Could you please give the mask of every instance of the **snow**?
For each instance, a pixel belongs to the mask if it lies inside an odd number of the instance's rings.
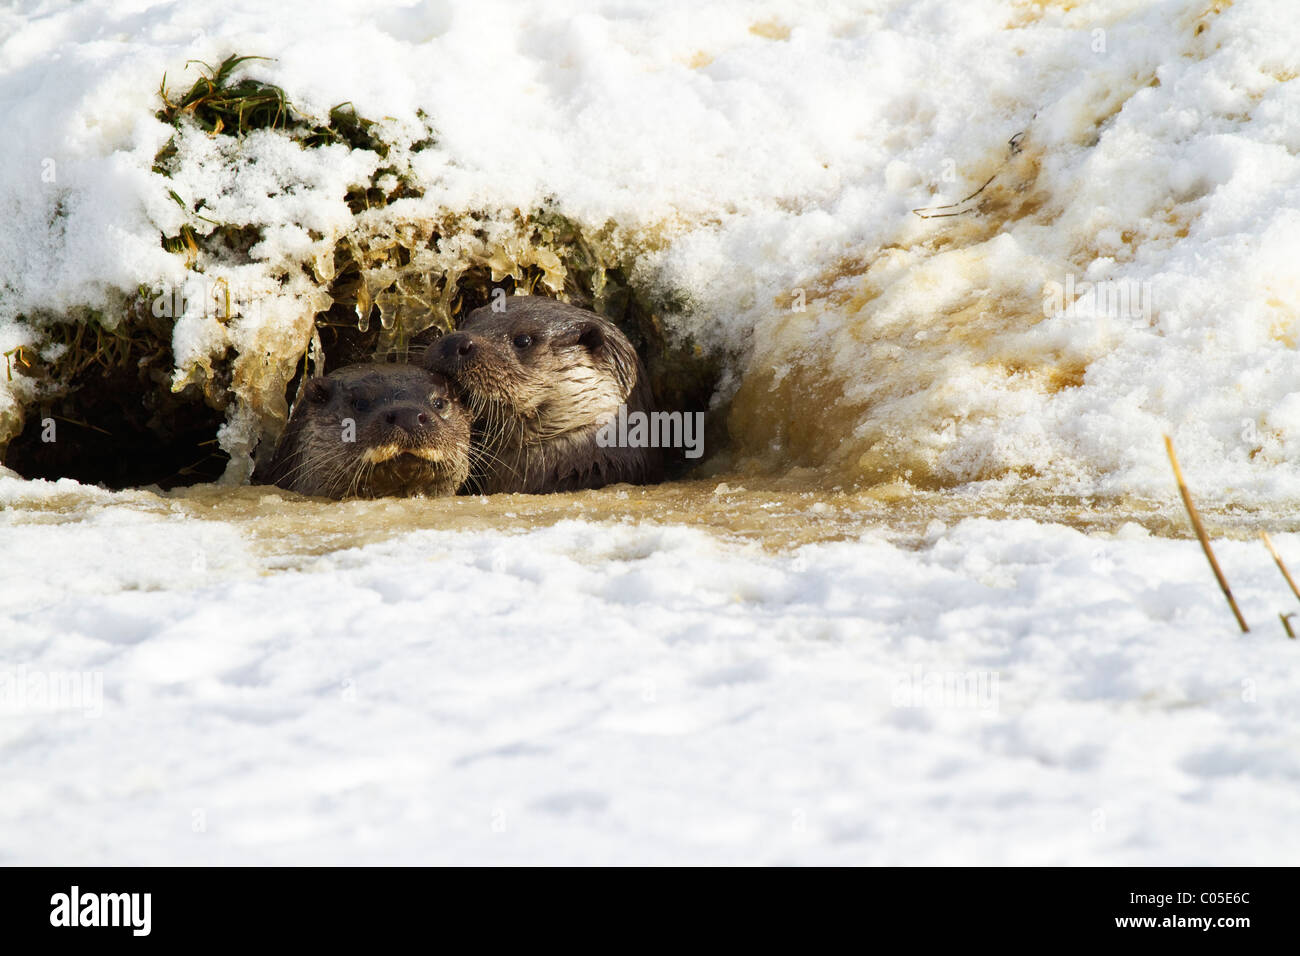
[[[159,247],[185,220],[170,190],[220,222],[261,226],[265,236],[246,261],[205,261],[206,281],[226,280],[241,311],[232,323],[188,312],[177,326],[178,383],[231,346],[242,357],[224,442],[240,478],[249,444],[283,409],[276,397],[307,345],[320,293],[305,271],[352,232],[475,212],[501,222],[547,203],[592,230],[612,224],[637,259],[638,283],[673,290],[690,308],[671,322],[722,357],[737,467],[779,473],[794,460],[852,481],[915,480],[946,485],[1030,473],[1080,494],[1152,493],[1166,486],[1160,433],[1172,432],[1189,466],[1245,501],[1300,500],[1295,413],[1300,365],[1294,346],[1300,291],[1290,272],[1298,250],[1300,30],[1287,1],[1111,0],[1064,6],[985,0],[882,0],[872,3],[391,2],[181,3],[53,2],[9,12],[0,24],[0,97],[11,125],[24,130],[0,159],[0,346],[33,337],[18,315],[74,316],[142,287],[167,290],[185,281],[183,258]],[[354,220],[342,197],[379,164],[371,152],[304,148],[272,132],[236,139],[183,131],[175,179],[150,172],[172,129],[156,119],[159,80],[184,90],[199,68],[235,52],[273,57],[244,63],[245,75],[281,85],[301,111],[320,120],[344,101],[373,119],[425,194]],[[1051,290],[1089,282],[1141,299],[1141,310],[1052,302]],[[961,201],[992,176],[982,213],[921,220],[911,210]],[[32,386],[24,378],[0,382],[0,427],[11,430]],[[433,126],[437,147],[410,153],[427,132],[421,110]],[[797,293],[808,312],[789,311]]]
[[[1275,613],[1293,600],[1258,542],[1220,541],[1219,555],[1255,631],[1239,635],[1194,541],[1155,537],[1131,522],[1107,534],[1024,520],[936,522],[915,542],[875,525],[843,539],[784,549],[675,524],[566,520],[524,529],[399,529],[484,509],[480,499],[321,506],[303,528],[320,546],[258,531],[294,504],[250,490],[234,516],[210,502],[2,479],[0,586],[7,682],[0,683],[1,857],[5,863],[729,863],[1282,864],[1296,857],[1300,767],[1294,747],[1300,676]],[[17,700],[17,681],[99,674],[102,699],[72,696],[47,706]],[[359,547],[327,545],[361,513],[397,517],[397,529]],[[1300,534],[1277,535],[1283,554],[1300,554]]]
[[[1075,5],[979,0],[840,2],[470,2],[32,0],[0,12],[0,108],[12,132],[0,157],[0,352],[48,360],[43,323],[113,310],[138,288],[186,291],[173,342],[179,384],[230,347],[242,360],[222,446],[240,455],[274,413],[324,300],[311,269],[354,231],[479,212],[498,224],[546,202],[591,230],[612,224],[638,258],[636,280],[690,304],[672,323],[721,358],[730,449],[709,461],[732,512],[675,504],[679,489],[573,496],[545,506],[481,501],[311,504],[235,487],[164,496],[22,480],[0,470],[0,861],[8,863],[1291,863],[1297,854],[1296,649],[1276,618],[1293,600],[1251,528],[1269,526],[1282,553],[1300,562],[1293,507],[1300,501],[1300,282],[1300,25],[1288,0],[1103,0]],[[173,129],[155,119],[161,78],[175,91],[230,53],[270,55],[243,67],[318,120],[343,101],[373,119],[425,193],[362,221],[343,196],[379,166],[367,151],[305,150],[270,132],[235,140],[183,132],[174,180],[150,171]],[[1254,630],[1239,635],[1195,543],[1184,537],[1160,437],[1168,431],[1212,520],[1220,558]],[[264,229],[245,261],[208,261],[201,276],[159,243],[189,221],[169,191],[220,220]],[[37,396],[31,377],[0,375],[0,438]],[[1047,495],[1087,501],[1028,519],[1006,504]],[[219,280],[235,292],[239,315],[219,321],[202,306]],[[759,477],[812,496],[767,512]],[[876,485],[875,506],[837,504],[826,489]],[[982,208],[953,218],[920,218],[911,211],[965,200]],[[438,145],[412,154],[425,114]]]

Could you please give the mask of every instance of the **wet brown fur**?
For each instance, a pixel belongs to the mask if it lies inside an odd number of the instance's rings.
[[[398,496],[437,496],[453,494],[465,481],[469,472],[470,417],[443,377],[416,366],[374,363],[348,366],[308,382],[266,469],[253,477],[255,482],[273,484],[302,494],[334,498]]]
[[[600,447],[595,437],[606,417],[617,413],[620,403],[633,411],[651,412],[654,404],[645,369],[631,344],[615,325],[594,313],[544,297],[520,296],[504,298],[504,312],[485,306],[469,314],[458,331],[434,341],[424,355],[424,366],[449,377],[474,419],[473,465],[468,490],[484,493],[510,492],[541,493],[596,488],[617,482],[650,483],[662,480],[662,454],[655,448]]]

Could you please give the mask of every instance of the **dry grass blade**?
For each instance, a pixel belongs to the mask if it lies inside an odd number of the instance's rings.
[[[1260,530],[1260,536],[1280,571],[1284,577],[1297,599],[1300,599],[1300,591],[1291,575],[1282,558],[1272,542],[1270,537],[1266,531]]]
[[[974,207],[961,208],[979,196],[996,178],[1001,169],[998,169],[979,188],[963,199],[954,203],[912,209],[912,213],[923,219],[955,217],[973,211]],[[1021,131],[1011,138],[1008,143],[1011,157],[1017,155],[1021,150],[1022,144],[1026,131]],[[940,210],[957,210],[949,212]]]
[[[1260,530],[1260,536],[1276,564],[1295,596],[1300,600],[1300,591],[1270,537],[1266,531]],[[1295,639],[1296,635],[1289,621],[1291,617],[1295,616],[1296,611],[1288,614],[1279,613],[1282,624],[1289,638]]]
[[[1170,436],[1165,434],[1164,438],[1167,452],[1181,496],[1199,542],[1226,599],[1243,633],[1249,632],[1249,627],[1244,619],[1232,594],[1226,579],[1216,559],[1199,515],[1195,507],[1183,476]]]

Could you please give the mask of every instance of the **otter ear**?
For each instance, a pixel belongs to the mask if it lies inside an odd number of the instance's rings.
[[[579,332],[576,342],[590,352],[595,353],[604,347],[606,340],[603,330],[596,323],[587,323]]]
[[[319,377],[308,380],[304,390],[306,400],[315,404],[326,404],[330,399],[333,391],[332,384],[323,377]]]

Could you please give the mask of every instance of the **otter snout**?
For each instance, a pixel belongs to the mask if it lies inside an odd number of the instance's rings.
[[[410,404],[392,405],[382,416],[384,423],[414,435],[431,427],[433,421],[421,406]]]
[[[337,498],[452,494],[469,477],[470,420],[443,376],[409,365],[393,363],[365,363],[345,367],[307,382],[272,458],[262,474],[274,484],[302,493]]]
[[[462,331],[445,334],[431,346],[424,362],[425,367],[440,372],[454,372],[474,357],[478,349],[478,345],[473,336]]]

